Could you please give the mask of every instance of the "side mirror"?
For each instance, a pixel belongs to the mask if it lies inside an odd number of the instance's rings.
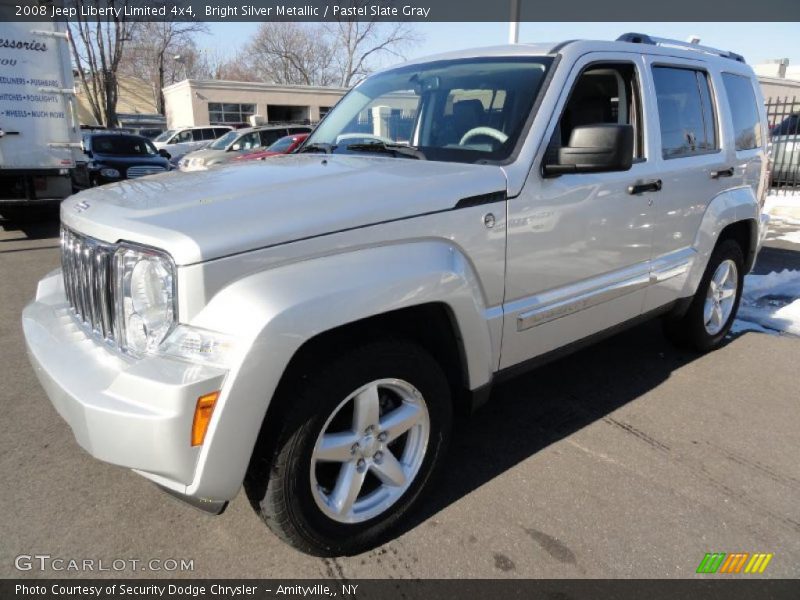
[[[550,177],[566,174],[618,171],[628,171],[632,166],[634,143],[634,134],[632,125],[607,124],[597,124],[577,127],[572,131],[568,146],[559,148],[557,162],[544,163],[543,174]]]
[[[166,150],[162,148],[158,150],[158,154],[162,157],[166,159],[170,159],[171,158],[171,154]]]

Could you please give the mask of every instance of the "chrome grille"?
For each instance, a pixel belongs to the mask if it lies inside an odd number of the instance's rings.
[[[113,263],[116,247],[73,232],[65,227],[61,229],[61,248],[62,270],[66,296],[78,320],[104,339],[115,340],[115,325]]]
[[[127,169],[127,178],[135,178],[162,172],[166,171],[165,167],[157,166],[133,166]]]

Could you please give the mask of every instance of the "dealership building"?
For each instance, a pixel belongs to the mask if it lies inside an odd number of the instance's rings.
[[[317,122],[331,109],[346,92],[347,88],[291,85],[280,85],[252,82],[187,79],[163,88],[167,127],[194,126],[216,124],[234,124],[252,123],[251,116],[259,123],[280,122]]]

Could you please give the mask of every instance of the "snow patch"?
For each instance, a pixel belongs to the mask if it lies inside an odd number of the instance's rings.
[[[773,190],[766,198],[763,211],[768,214],[772,220],[779,221],[789,224],[800,225],[800,191],[781,191],[780,193]]]
[[[774,332],[784,332],[800,336],[800,271],[786,269],[780,272],[774,272],[764,275],[746,275],[742,298],[733,331],[741,331],[752,330],[759,331],[765,328]]]

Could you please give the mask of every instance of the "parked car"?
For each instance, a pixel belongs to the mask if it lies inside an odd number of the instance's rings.
[[[745,274],[751,270],[765,235],[767,218],[761,212],[767,181],[767,120],[754,71],[735,53],[629,33],[614,42],[574,41],[468,50],[415,61],[374,74],[348,93],[307,139],[299,152],[275,160],[160,178],[147,186],[127,184],[82,193],[62,203],[62,268],[45,276],[21,318],[30,358],[48,395],[83,447],[97,458],[131,469],[208,512],[220,512],[243,486],[263,521],[284,540],[309,554],[332,555],[359,553],[386,540],[426,493],[441,470],[455,415],[487,402],[494,383],[647,318],[660,316],[670,340],[702,352],[720,347],[736,315]]]
[[[217,139],[227,134],[234,129],[230,126],[217,125],[213,126],[207,126],[185,127],[167,130],[152,140],[158,149],[165,149],[170,153],[172,164],[176,166],[182,157],[189,153],[204,148]]]
[[[168,171],[170,170],[169,155],[166,150],[157,150],[151,141],[145,137],[123,133],[104,132],[84,134],[82,144],[87,161],[85,169],[77,170],[73,184],[76,190]]]
[[[207,148],[187,154],[179,163],[180,169],[184,171],[203,170],[210,166],[230,161],[244,154],[268,147],[282,137],[303,133],[308,133],[313,129],[309,126],[295,125],[289,126],[265,125],[231,131],[211,144]]]
[[[238,156],[234,159],[238,161],[245,160],[262,160],[269,157],[284,154],[289,154],[296,150],[308,136],[309,134],[305,133],[286,136],[281,138],[264,150]]]
[[[791,115],[773,128],[772,132],[772,157],[773,161],[772,172],[772,185],[789,185],[800,186],[800,112]]]

